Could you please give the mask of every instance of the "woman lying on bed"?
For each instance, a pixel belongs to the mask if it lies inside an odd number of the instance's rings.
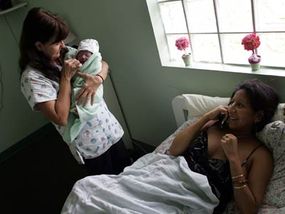
[[[218,206],[215,208],[214,213],[222,213],[225,208],[227,203],[234,197],[235,203],[240,211],[247,214],[256,213],[263,200],[266,188],[272,174],[273,168],[273,161],[270,151],[255,137],[255,132],[260,131],[272,118],[277,107],[279,100],[278,96],[274,90],[269,86],[258,80],[248,80],[239,85],[232,94],[230,102],[227,106],[220,106],[205,114],[197,121],[179,133],[174,140],[167,154],[176,156],[180,155],[184,156],[191,170],[206,175],[213,192],[220,201]]]

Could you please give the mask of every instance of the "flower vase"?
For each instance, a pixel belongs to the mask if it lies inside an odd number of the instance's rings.
[[[250,63],[252,71],[257,71],[261,68],[260,67],[261,56],[256,54],[257,53],[253,53],[248,59],[249,64]]]
[[[260,63],[252,63],[250,64],[251,66],[252,71],[258,71],[260,68]]]
[[[184,62],[185,66],[190,66],[191,62],[191,54],[189,53],[187,54],[183,54],[182,58]]]

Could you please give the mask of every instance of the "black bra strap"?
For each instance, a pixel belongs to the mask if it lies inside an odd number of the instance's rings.
[[[253,149],[247,157],[242,163],[241,165],[242,167],[247,164],[248,161],[251,156],[258,148],[262,146],[262,144],[259,145]]]

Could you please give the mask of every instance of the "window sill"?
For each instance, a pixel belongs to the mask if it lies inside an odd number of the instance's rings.
[[[252,71],[250,65],[246,66],[228,65],[215,64],[205,63],[193,63],[192,62],[190,66],[185,66],[184,64],[178,63],[173,62],[173,63],[170,62],[162,66],[165,67],[169,67],[184,68],[194,70],[205,70],[221,72],[227,72],[244,74],[263,75],[274,76],[285,77],[285,68],[284,70],[280,69],[266,67],[262,67],[262,64],[258,71]]]

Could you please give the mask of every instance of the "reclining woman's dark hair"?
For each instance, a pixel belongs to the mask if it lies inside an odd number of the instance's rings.
[[[268,123],[271,122],[272,117],[273,117],[279,103],[279,97],[275,90],[270,86],[257,79],[250,79],[252,80],[247,80],[237,86],[237,87],[234,91],[231,97],[233,97],[235,93],[239,90],[243,89],[246,93],[249,98],[251,106],[255,112],[261,111],[263,114],[262,120],[255,124],[255,130],[253,131],[261,131],[264,126]]]

